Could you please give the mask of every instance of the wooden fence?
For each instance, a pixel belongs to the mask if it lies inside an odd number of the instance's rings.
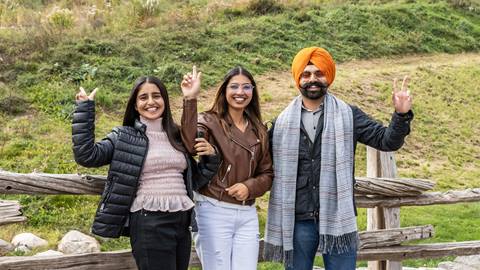
[[[404,228],[400,228],[400,206],[418,206],[440,204],[450,204],[480,201],[480,188],[464,190],[455,190],[444,192],[425,192],[433,188],[433,183],[427,180],[398,178],[394,156],[393,152],[381,152],[371,148],[367,148],[367,177],[356,178],[355,194],[357,207],[367,208],[367,231],[360,233],[361,246],[358,255],[358,260],[369,261],[369,270],[401,270],[401,260],[409,259],[430,258],[449,256],[462,256],[480,254],[480,241],[408,245],[401,245],[405,241],[428,238],[433,236],[434,232],[433,226],[427,225]],[[38,195],[67,194],[101,194],[106,178],[101,176],[62,174],[44,174],[40,173],[22,174],[0,171],[0,194],[34,194]],[[0,257],[0,269],[18,270],[65,269],[73,270],[94,269],[136,269],[134,261],[129,250],[124,251],[104,252],[76,255],[65,255],[53,257],[39,257],[17,256]],[[0,201],[0,225],[5,224],[25,221],[25,217],[21,215],[20,207],[16,201]],[[191,266],[200,266],[198,258],[192,247]],[[259,248],[263,251],[263,241]],[[259,262],[263,260],[260,252]]]

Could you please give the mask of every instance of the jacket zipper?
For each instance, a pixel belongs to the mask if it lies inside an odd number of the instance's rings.
[[[224,182],[231,169],[231,165],[232,166],[230,163],[227,167],[226,173],[225,174],[221,180],[222,184]]]
[[[250,149],[234,139],[235,138],[231,138],[231,140],[246,150],[251,154],[250,162],[249,163],[249,173],[248,177],[250,178],[252,175],[252,164],[254,161],[255,151]]]
[[[110,184],[106,193],[106,195],[102,200],[101,206],[100,207],[100,211],[104,211],[103,210],[111,195],[111,194],[113,187],[113,186],[117,180],[115,176],[114,178],[113,175],[110,182]]]
[[[129,206],[130,208],[136,196],[136,194],[138,190],[138,188],[140,181],[141,174],[143,170],[144,165],[148,151],[149,145],[149,140],[146,134],[142,134],[146,141],[146,152],[144,156],[143,157],[142,163],[140,169],[140,175],[138,176],[135,190],[134,194],[131,198]]]

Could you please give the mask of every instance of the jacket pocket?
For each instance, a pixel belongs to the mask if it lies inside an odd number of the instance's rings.
[[[102,210],[106,207],[105,206],[109,201],[112,191],[114,184],[118,179],[118,176],[112,176],[109,180],[108,178],[104,189],[104,193],[103,193],[101,202],[100,207],[100,211],[104,211]]]
[[[298,190],[302,189],[306,187],[308,183],[308,177],[302,176],[298,177],[297,176],[296,189],[297,190]]]

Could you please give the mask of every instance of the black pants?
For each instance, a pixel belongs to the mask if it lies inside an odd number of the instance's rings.
[[[190,222],[190,211],[168,212],[161,212],[159,211],[153,212],[142,210],[130,214],[130,239],[133,255],[139,270],[187,270],[189,262],[191,249],[191,236],[189,228]]]

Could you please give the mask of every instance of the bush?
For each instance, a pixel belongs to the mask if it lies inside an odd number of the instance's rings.
[[[3,98],[0,99],[0,112],[3,112],[12,115],[19,114],[25,112],[29,106],[28,102],[24,99],[20,97],[12,95],[7,97]]]
[[[55,8],[48,16],[47,18],[49,23],[54,29],[63,30],[72,28],[74,24],[74,20],[72,11],[68,9],[61,9]]]
[[[248,5],[246,9],[256,15],[264,15],[272,13],[279,13],[284,10],[284,9],[283,5],[274,0],[251,0]]]
[[[169,91],[175,90],[179,90],[179,86],[183,77],[183,73],[180,69],[182,68],[177,65],[169,64],[168,64],[157,67],[158,68],[154,70],[156,76],[160,78],[164,83]]]

